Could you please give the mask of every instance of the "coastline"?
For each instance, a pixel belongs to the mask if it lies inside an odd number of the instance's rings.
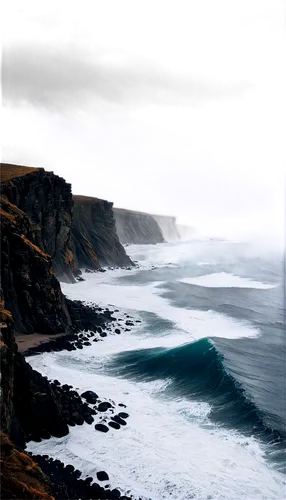
[[[76,350],[91,346],[93,342],[99,342],[109,335],[118,335],[125,330],[130,331],[135,324],[136,320],[125,312],[111,310],[107,307],[103,309],[93,304],[92,309],[104,314],[108,318],[106,322],[94,327],[93,331],[80,331],[73,333],[42,335],[37,333],[28,335],[16,334],[16,342],[19,342],[19,349],[29,363],[29,357],[48,352],[54,352]],[[60,393],[65,409],[69,413],[67,423],[71,427],[87,424],[94,426],[94,431],[104,435],[107,431],[120,432],[121,427],[128,425],[128,419],[129,415],[127,406],[123,403],[116,403],[112,400],[105,400],[102,396],[100,400],[93,388],[80,395],[73,387],[66,384],[62,384],[56,379],[48,379],[47,382],[55,393]],[[52,493],[56,498],[89,500],[114,499],[131,500],[133,495],[127,496],[117,488],[110,489],[108,471],[99,471],[93,476],[83,477],[82,471],[76,468],[71,464],[66,464],[45,454],[40,455],[27,451],[25,452],[33,459],[51,480],[52,488]],[[53,437],[48,433],[39,433],[35,431],[27,441],[39,442]],[[121,316],[119,320],[113,316],[114,312]],[[83,308],[90,307],[82,303]],[[74,301],[78,305],[81,301]],[[60,436],[53,435],[60,440]]]
[[[30,349],[36,348],[43,345],[59,339],[60,338],[64,338],[70,334],[65,333],[61,334],[39,334],[41,333],[23,334],[19,333],[15,335],[15,339],[18,346],[18,352],[28,357]]]

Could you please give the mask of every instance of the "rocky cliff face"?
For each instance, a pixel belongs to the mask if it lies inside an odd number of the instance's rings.
[[[168,242],[172,242],[180,240],[180,237],[177,228],[176,223],[176,219],[175,217],[167,216],[151,215],[158,224],[162,232],[164,239]]]
[[[69,243],[71,234],[72,214],[73,203],[72,199],[71,186],[65,180],[51,172],[47,172],[41,168],[35,168],[6,164],[1,164],[1,192],[7,199],[11,203],[24,212],[30,218],[30,238],[34,244],[51,257],[52,261],[53,270],[56,276],[61,279],[71,281],[76,273],[77,269],[72,255],[69,248]]]
[[[116,222],[116,228],[121,244],[154,244],[164,242],[164,238],[158,223],[152,215],[148,214],[129,210],[114,208],[113,210]]]
[[[4,433],[0,431],[1,457],[1,496],[2,500],[21,499],[53,500],[51,484],[49,478],[44,474],[40,468],[29,456],[17,449],[13,445]]]
[[[93,269],[98,269],[102,266],[114,266],[123,267],[133,265],[120,242],[116,232],[115,221],[112,209],[113,204],[107,201],[95,198],[82,196],[73,196],[74,201],[72,231],[71,247],[71,251],[74,256],[78,267],[85,267]]]
[[[177,229],[181,240],[188,240],[197,237],[199,234],[198,230],[195,227],[182,225],[177,225]]]
[[[1,300],[5,303],[5,307],[12,315],[16,331],[23,333],[31,333],[35,332],[46,333],[54,333],[65,332],[71,324],[70,316],[66,307],[63,295],[58,281],[54,276],[51,257],[33,243],[33,228],[27,215],[14,205],[9,202],[2,194],[0,203],[1,225]]]

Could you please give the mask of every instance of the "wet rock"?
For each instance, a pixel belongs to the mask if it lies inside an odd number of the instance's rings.
[[[112,421],[111,421],[107,423],[109,424],[108,425],[113,428],[116,429],[120,429],[120,424],[116,422]]]
[[[117,489],[113,489],[111,492],[111,497],[109,498],[116,499],[120,498],[121,494],[119,490]]]
[[[95,404],[98,398],[98,395],[93,391],[86,391],[81,394],[82,399],[83,398],[86,399],[87,402],[91,404]]]
[[[112,420],[117,423],[121,425],[125,426],[126,424],[125,420],[124,420],[117,415],[114,416],[110,418],[112,419]]]
[[[95,424],[95,429],[101,432],[104,432],[105,433],[109,431],[108,427],[106,425],[99,423],[100,424]]]
[[[97,479],[100,481],[104,481],[109,480],[109,478],[108,474],[104,471],[100,471],[98,472],[97,473]]]
[[[129,417],[129,414],[125,412],[122,412],[118,413],[118,416],[121,418],[125,419]]]
[[[108,402],[103,402],[99,404],[97,408],[98,411],[103,412],[107,411],[108,409],[112,407],[112,405]]]
[[[69,465],[66,466],[65,469],[67,473],[73,473],[75,470],[74,466],[69,464]]]
[[[93,423],[94,422],[94,418],[91,416],[85,416],[84,418],[85,422],[89,424],[89,425]]]

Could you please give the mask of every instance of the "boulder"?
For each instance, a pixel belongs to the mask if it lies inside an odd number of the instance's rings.
[[[109,431],[108,427],[106,425],[102,424],[98,423],[100,424],[95,424],[95,429],[101,432],[104,432],[105,433]]]

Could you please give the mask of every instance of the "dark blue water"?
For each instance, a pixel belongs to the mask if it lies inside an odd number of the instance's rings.
[[[182,397],[209,403],[211,407],[210,419],[217,425],[238,430],[243,434],[256,436],[264,446],[266,455],[273,466],[283,473],[286,469],[285,447],[286,439],[286,393],[285,370],[286,356],[284,302],[284,271],[282,255],[277,253],[261,256],[244,244],[225,244],[199,245],[195,250],[182,245],[182,251],[178,259],[178,246],[173,267],[162,266],[151,270],[138,270],[137,274],[120,278],[122,284],[135,284],[162,281],[162,295],[175,307],[187,309],[211,310],[249,324],[260,332],[256,338],[228,339],[225,331],[211,336],[169,349],[163,348],[143,349],[121,353],[111,361],[109,369],[125,377],[143,380],[169,379],[170,383],[166,390],[168,397],[178,398]],[[248,278],[264,283],[272,283],[277,286],[268,289],[228,287],[211,288],[183,283],[178,279],[200,276],[218,272],[231,273],[242,278]],[[163,318],[158,315],[145,313],[146,326],[155,334],[161,334],[172,329],[173,323]],[[165,250],[159,248],[152,256],[155,265]],[[151,254],[146,251],[137,256],[138,260],[148,260]],[[172,263],[172,248],[168,247],[168,256]],[[206,263],[198,265],[201,260]]]

